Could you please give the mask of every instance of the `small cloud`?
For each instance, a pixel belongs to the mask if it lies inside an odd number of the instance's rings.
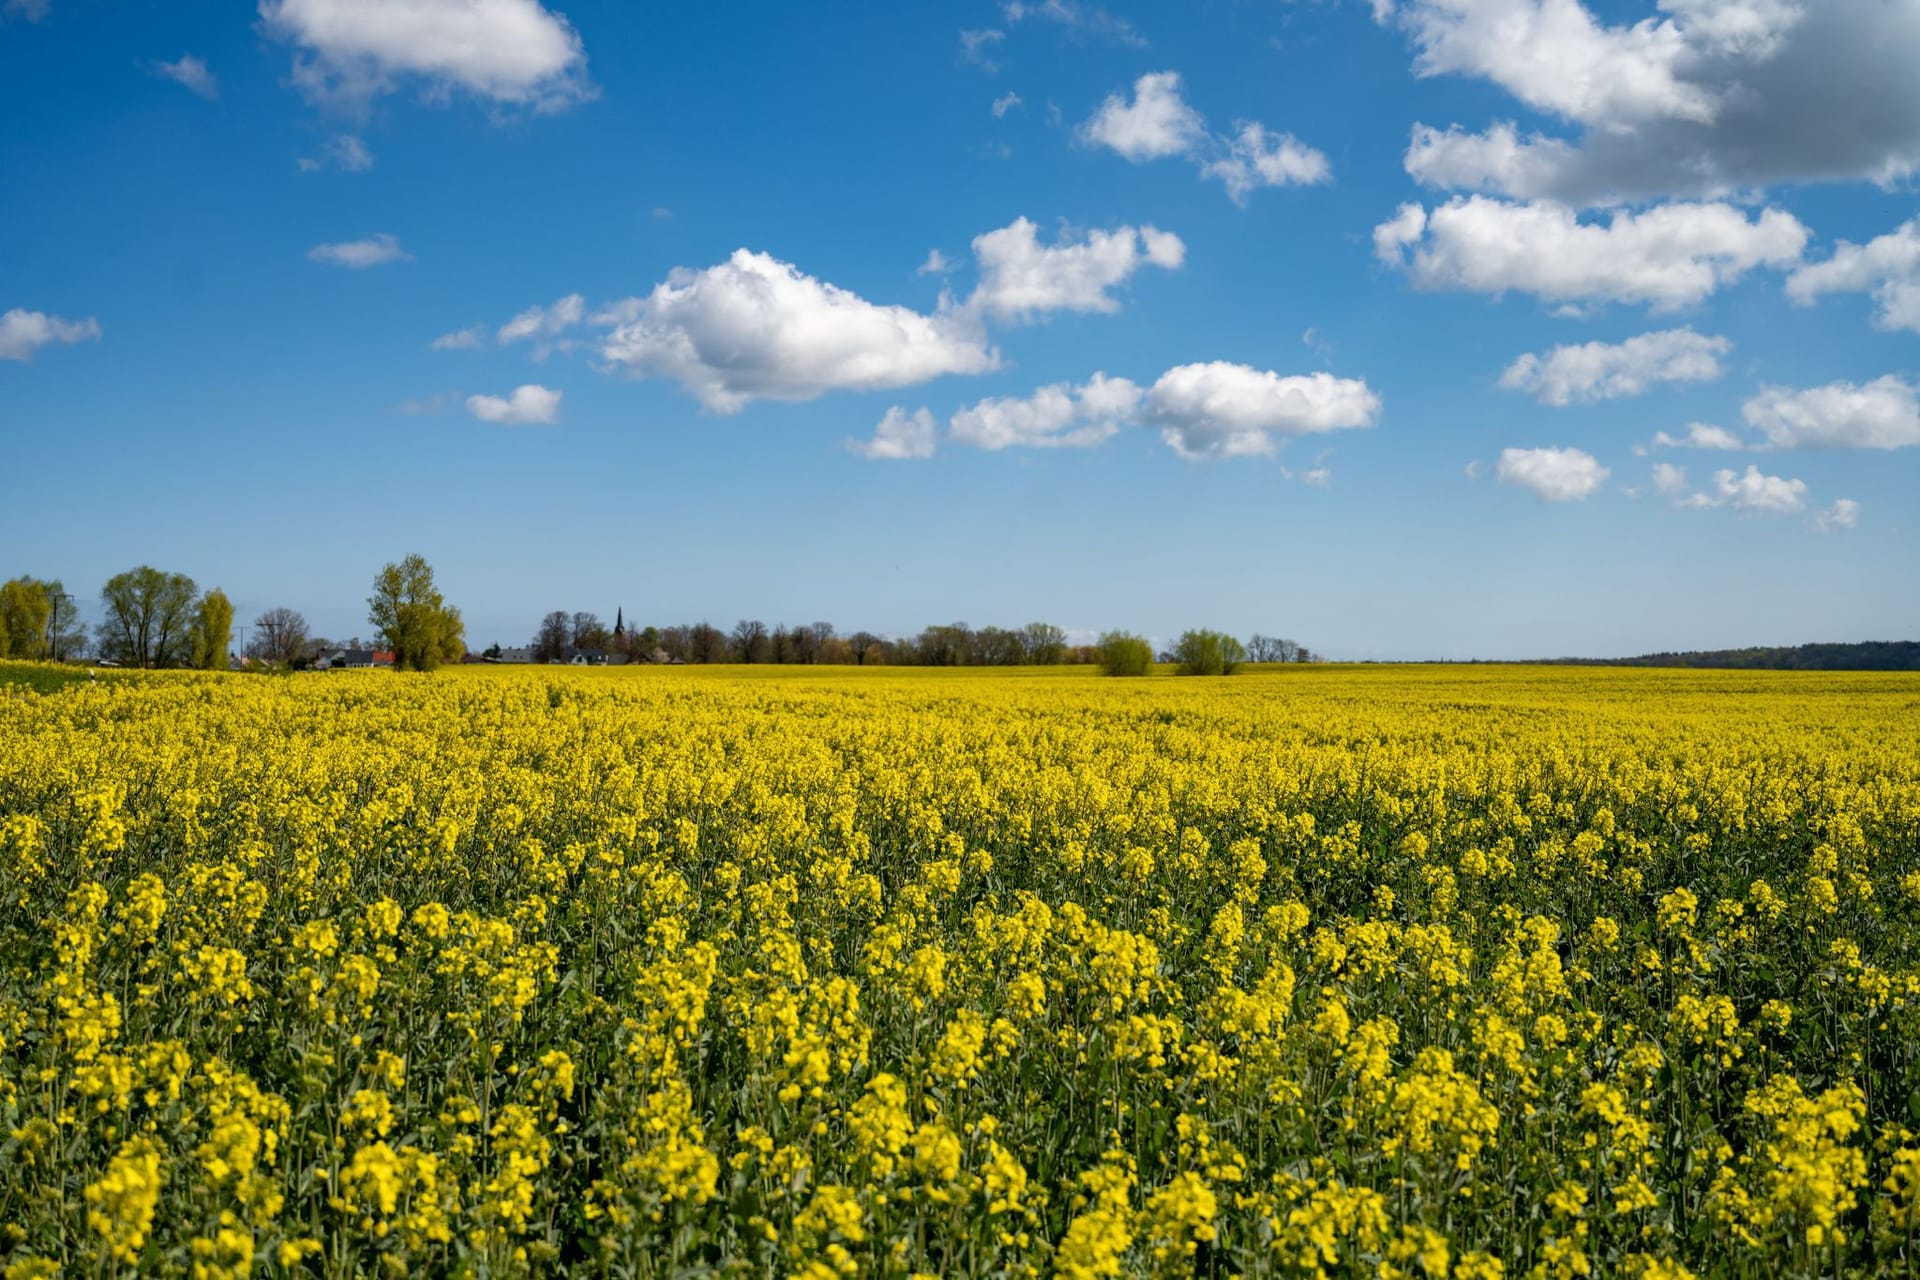
[[[563,393],[535,384],[525,384],[515,389],[509,397],[470,395],[465,402],[468,412],[482,421],[503,425],[551,424],[556,422]]]
[[[41,347],[53,344],[69,344],[101,340],[102,330],[97,320],[90,317],[80,321],[70,321],[44,313],[16,308],[0,314],[0,360],[29,361]]]
[[[1676,465],[1665,463],[1658,463],[1653,466],[1652,481],[1655,491],[1663,495],[1677,497],[1687,492],[1688,484],[1685,469]]]
[[[915,272],[916,276],[935,275],[942,275],[951,270],[952,265],[944,256],[938,248],[930,249],[927,259]]]
[[[374,157],[360,137],[342,134],[325,144],[317,156],[300,158],[297,162],[301,172],[313,172],[331,167],[347,172],[361,172],[373,167]]]
[[[1836,500],[1829,509],[1816,517],[1815,528],[1822,532],[1845,529],[1852,529],[1857,526],[1860,508],[1860,504],[1854,500],[1846,498]]]
[[[935,453],[935,422],[929,410],[924,407],[910,413],[901,406],[890,407],[876,428],[872,438],[865,441],[848,440],[848,448],[866,458],[881,460],[900,460],[929,458]]]
[[[1583,500],[1601,488],[1611,473],[1591,455],[1577,448],[1547,448],[1527,449],[1510,448],[1503,450],[1496,468],[1497,479],[1501,482],[1527,488],[1543,501],[1562,502]]]
[[[487,332],[486,326],[476,325],[442,335],[429,344],[432,350],[458,350],[475,349],[483,345]]]
[[[1076,0],[1008,0],[1001,6],[1010,25],[1031,18],[1052,22],[1075,37],[1094,36],[1126,47],[1143,48],[1148,44],[1127,19],[1113,14],[1096,4],[1080,3]]]
[[[1477,481],[1484,473],[1485,467],[1483,462],[1479,460],[1471,460],[1464,466],[1463,473],[1468,480]]]
[[[1656,433],[1652,443],[1652,448],[1691,448],[1709,450],[1742,451],[1749,447],[1742,439],[1730,431],[1714,425],[1696,422],[1689,425],[1685,436],[1677,437],[1664,431]],[[1644,454],[1646,448],[1642,447],[1638,451]]]
[[[651,216],[656,220],[664,221],[669,220],[674,216],[672,210],[665,206],[655,206],[651,211]]]
[[[217,99],[218,93],[217,81],[203,60],[188,53],[173,63],[159,62],[152,65],[156,74],[179,83],[190,91],[207,100]]]
[[[1332,473],[1329,468],[1317,467],[1299,474],[1300,482],[1309,486],[1324,489],[1331,487]]]
[[[991,108],[993,116],[997,119],[1002,118],[1010,111],[1022,105],[1023,101],[1017,93],[1009,91],[993,101]]]
[[[390,234],[382,233],[361,240],[335,243],[324,243],[313,247],[307,254],[308,260],[360,270],[397,261],[409,261],[412,257],[402,249],[396,237]]]
[[[448,411],[460,401],[459,393],[455,391],[445,391],[422,397],[409,397],[394,407],[397,412],[410,416],[434,416]]]
[[[962,30],[959,34],[962,61],[978,66],[990,73],[997,72],[999,66],[991,57],[991,51],[1005,40],[1005,32],[995,29],[977,29],[973,30]]]
[[[30,23],[37,23],[46,17],[50,10],[50,0],[5,0],[4,6],[0,6],[0,17],[9,20],[18,17]]]
[[[576,293],[568,295],[545,307],[535,305],[521,312],[498,330],[496,339],[502,346],[529,339],[534,342],[534,358],[542,361],[555,350],[567,350],[572,344],[560,336],[581,322],[584,315],[584,298]]]

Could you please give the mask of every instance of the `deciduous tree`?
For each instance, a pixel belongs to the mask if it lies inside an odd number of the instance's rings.
[[[444,662],[458,660],[464,652],[464,625],[458,610],[447,604],[435,584],[433,570],[421,555],[411,554],[401,562],[386,564],[374,580],[373,593],[368,599],[370,621],[386,647],[395,653],[395,667],[402,670],[432,671]]]
[[[191,662],[197,669],[220,670],[227,667],[230,648],[234,610],[231,600],[217,587],[202,595],[196,604],[191,625]]]
[[[101,595],[105,617],[98,630],[102,655],[136,667],[163,667],[184,662],[192,656],[190,639],[197,586],[190,577],[143,565],[114,576],[103,586]]]
[[[42,582],[30,576],[22,576],[0,585],[0,657],[34,660],[47,656],[49,645],[49,626],[53,605],[50,592],[56,588],[56,584]]]

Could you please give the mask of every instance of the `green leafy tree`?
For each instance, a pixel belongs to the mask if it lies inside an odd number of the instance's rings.
[[[0,657],[34,660],[47,656],[49,627],[53,606],[51,592],[58,589],[56,584],[42,582],[29,576],[22,576],[0,585]]]
[[[1203,629],[1185,631],[1172,651],[1181,675],[1231,675],[1247,658],[1246,650],[1238,639],[1221,632]]]
[[[98,630],[101,656],[139,667],[162,667],[178,664],[192,657],[191,638],[195,608],[196,585],[192,579],[182,574],[170,574],[144,565],[114,576],[103,586],[101,596],[106,616]]]
[[[202,594],[195,608],[192,626],[192,665],[199,669],[218,670],[226,669],[231,645],[234,610],[231,600],[217,587]]]
[[[1151,644],[1143,637],[1123,631],[1109,631],[1100,636],[1096,647],[1104,674],[1111,676],[1143,676],[1149,674],[1154,659]]]
[[[1022,632],[1025,661],[1039,665],[1055,665],[1063,662],[1067,651],[1066,634],[1062,628],[1051,624],[1036,622],[1027,625]]]
[[[464,627],[459,610],[447,604],[435,584],[433,571],[423,557],[413,553],[400,562],[386,564],[374,580],[373,594],[368,598],[370,622],[386,647],[394,652],[397,670],[432,671],[444,662],[456,661],[464,654]]]

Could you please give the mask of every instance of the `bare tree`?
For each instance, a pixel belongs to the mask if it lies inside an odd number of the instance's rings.
[[[728,641],[726,633],[704,621],[690,629],[688,637],[689,645],[688,660],[697,663],[723,663],[728,655]]]
[[[571,618],[564,610],[554,610],[545,615],[533,639],[532,646],[535,662],[550,662],[564,659],[571,640]]]
[[[579,611],[572,614],[569,624],[569,638],[572,648],[576,650],[605,649],[610,641],[610,634],[596,614],[588,611]]]
[[[306,659],[309,641],[308,623],[299,611],[285,607],[274,607],[257,616],[252,624],[254,635],[248,649],[249,656],[276,665],[292,665]]]
[[[744,663],[763,662],[767,660],[769,647],[769,635],[765,624],[758,620],[741,620],[733,629],[730,639],[732,655],[736,661]]]
[[[857,665],[865,665],[872,661],[879,661],[883,644],[881,637],[866,631],[857,631],[847,638],[853,658]]]

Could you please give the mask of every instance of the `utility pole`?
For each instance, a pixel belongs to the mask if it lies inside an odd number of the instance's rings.
[[[71,605],[73,598],[69,593],[53,591],[49,586],[47,593],[49,597],[50,609],[48,627],[48,644],[55,664],[60,661],[59,643],[61,638],[60,617],[60,601],[66,601]]]

